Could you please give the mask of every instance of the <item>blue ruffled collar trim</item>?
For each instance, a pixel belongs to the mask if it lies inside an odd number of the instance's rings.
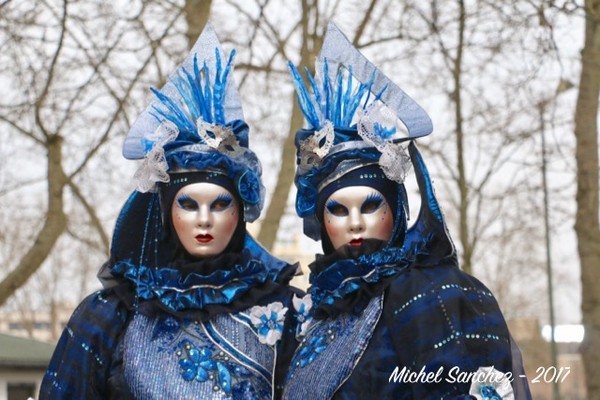
[[[354,258],[350,258],[336,261],[318,273],[312,273],[310,277],[311,286],[308,291],[313,301],[313,309],[317,309],[323,305],[331,305],[336,301],[355,294],[365,285],[374,285],[408,267],[412,263],[401,248],[386,248],[381,250]]]
[[[148,300],[158,300],[173,311],[191,310],[189,309],[201,310],[210,305],[225,305],[229,304],[251,289],[268,281],[276,281],[283,270],[279,268],[269,268],[259,259],[252,257],[249,251],[245,250],[241,262],[232,266],[224,266],[208,274],[190,273],[186,275],[174,268],[153,268],[141,265],[136,265],[127,261],[119,261],[110,268],[113,276],[125,278],[134,284],[139,299]]]

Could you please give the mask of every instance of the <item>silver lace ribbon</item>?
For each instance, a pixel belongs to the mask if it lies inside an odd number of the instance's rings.
[[[137,182],[137,190],[144,193],[157,191],[157,187],[156,183],[161,182],[165,183],[169,181],[169,176],[167,172],[169,167],[165,155],[164,146],[168,143],[176,139],[179,133],[177,126],[168,120],[164,120],[153,133],[149,134],[144,137],[145,141],[152,143],[152,148],[146,155],[141,165],[135,173],[134,178]],[[230,128],[206,122],[199,118],[196,124],[198,134],[204,142],[207,149],[214,150],[225,154],[234,159],[240,159],[248,151],[240,145],[233,132]],[[214,137],[208,134],[209,131],[213,133]]]
[[[152,148],[146,155],[141,165],[135,173],[134,178],[137,182],[137,190],[143,193],[157,191],[157,182],[169,182],[169,176],[167,172],[168,168],[168,164],[165,157],[164,146],[168,143],[176,139],[179,133],[177,126],[166,119],[159,125],[153,133],[146,136],[145,140],[153,143]]]
[[[382,103],[374,102],[364,111],[359,108],[358,115],[359,117],[357,126],[359,135],[363,140],[376,148],[382,154],[379,160],[379,164],[382,170],[388,179],[399,183],[403,183],[406,176],[411,167],[410,157],[408,155],[405,148],[400,144],[394,143],[383,138],[378,132],[378,130],[387,129],[392,129],[396,130],[396,116]]]

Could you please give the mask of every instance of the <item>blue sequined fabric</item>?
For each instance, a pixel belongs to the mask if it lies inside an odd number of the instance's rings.
[[[379,398],[410,399],[448,399],[467,398],[472,383],[455,379],[458,373],[476,372],[481,366],[491,366],[503,372],[512,372],[514,377],[524,374],[518,350],[512,346],[507,326],[493,296],[483,284],[450,264],[442,264],[436,267],[412,268],[397,275],[384,292],[385,300],[381,317],[371,336],[368,346],[349,377],[331,398],[336,399],[354,398],[358,399]],[[435,373],[441,369],[439,381],[429,382],[423,379],[412,382],[389,380],[396,367],[400,371],[405,368],[413,372]],[[528,399],[528,393],[522,393],[519,399]]]
[[[260,343],[253,329],[229,314],[224,314],[208,322],[179,320],[171,316],[165,316],[161,318],[150,318],[138,313],[129,325],[124,340],[124,373],[125,379],[132,393],[136,398],[145,399],[207,398],[216,399],[247,399],[256,398],[265,399],[272,397],[275,359],[275,351],[273,347]]]
[[[360,316],[344,314],[337,318],[320,321],[311,327],[297,349],[290,367],[283,396],[284,399],[329,399],[350,375],[368,345],[373,331],[382,313],[383,296],[379,296],[372,299]]]

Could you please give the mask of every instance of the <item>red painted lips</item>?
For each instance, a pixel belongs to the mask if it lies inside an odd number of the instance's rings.
[[[349,243],[351,246],[356,247],[360,247],[363,241],[363,239],[361,238],[357,239],[352,239]]]
[[[213,236],[209,234],[200,234],[194,237],[200,243],[207,243],[213,240]]]

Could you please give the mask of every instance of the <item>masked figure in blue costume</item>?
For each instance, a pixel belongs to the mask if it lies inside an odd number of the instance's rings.
[[[305,234],[316,240],[321,239],[324,252],[310,266],[310,286],[307,296],[294,302],[298,321],[297,332],[300,342],[287,375],[283,399],[530,399],[519,350],[513,341],[495,298],[481,282],[459,269],[455,248],[449,236],[424,163],[414,142],[415,138],[429,134],[432,130],[431,120],[420,107],[355,49],[335,25],[330,24],[317,65],[318,77],[314,79],[307,70],[307,86],[294,66],[290,66],[301,107],[310,127],[297,132],[296,209],[303,221]],[[421,194],[421,209],[415,224],[407,230],[408,203],[404,183],[406,172],[413,166]]]
[[[271,256],[247,234],[245,223],[259,217],[264,195],[259,159],[248,148],[248,127],[244,122],[238,94],[231,76],[234,52],[225,59],[212,28],[208,25],[183,64],[160,91],[154,91],[156,98],[134,123],[124,145],[124,157],[145,160],[137,173],[138,189],[127,201],[117,221],[111,248],[111,257],[98,274],[105,288],[85,299],[76,310],[58,343],[41,388],[40,399],[84,399],[107,398],[167,399],[272,399],[280,389],[285,371],[295,347],[291,302],[293,294],[288,284],[297,268]]]

